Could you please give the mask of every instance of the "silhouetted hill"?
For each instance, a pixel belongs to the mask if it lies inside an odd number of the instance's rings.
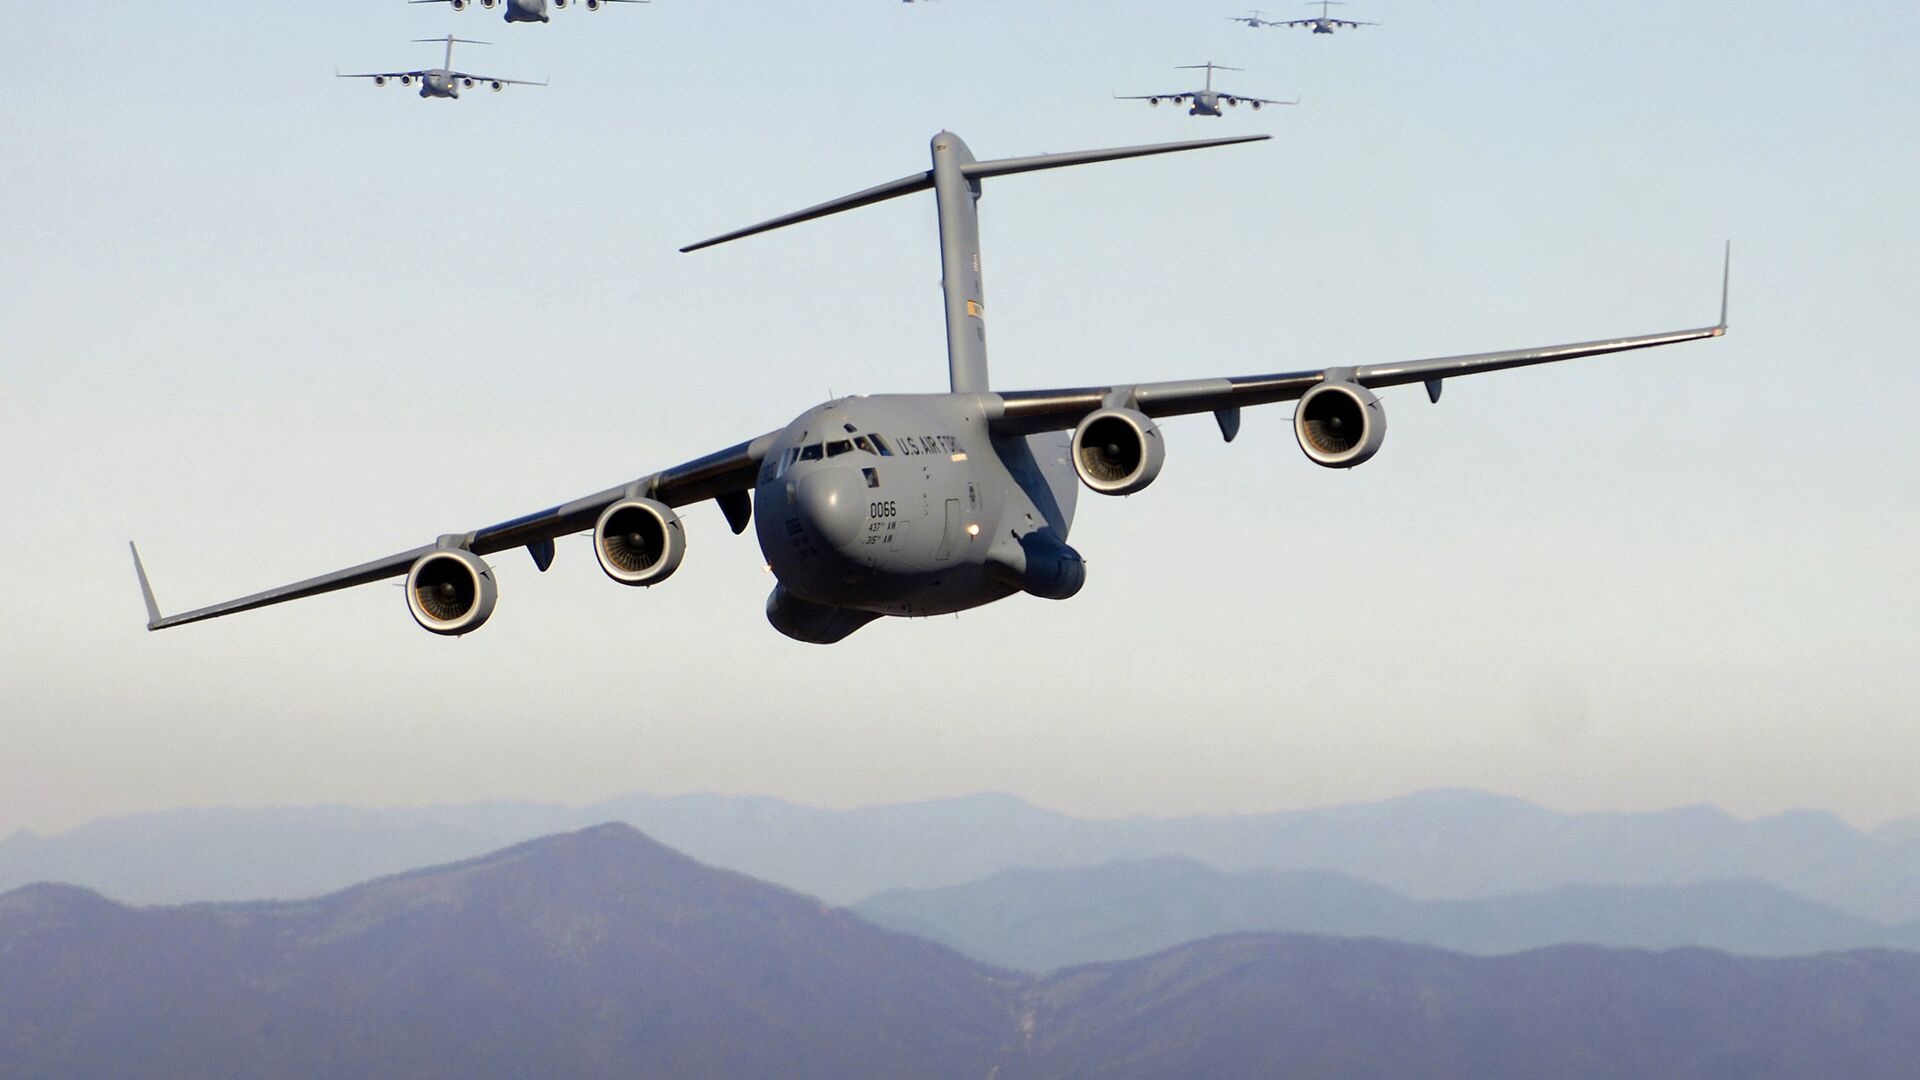
[[[1401,943],[1243,934],[1211,939],[1138,960],[1071,969],[1041,983],[1028,997],[1033,1075],[1129,1080],[1177,1076],[1229,1080],[1266,1080],[1278,1076],[1383,1080],[1645,1080],[1782,1080],[1807,1076],[1911,1080],[1920,1033],[1920,955],[1872,952],[1760,961],[1701,950],[1648,953],[1565,946],[1508,957],[1476,958]]]
[[[34,887],[0,897],[0,1077],[145,1076],[600,1076],[737,1077],[982,1076],[1015,1041],[1006,982],[993,972],[930,943],[884,931],[806,897],[688,860],[620,824],[524,844],[471,862],[403,875],[300,904],[205,905],[133,911],[72,888]]]
[[[1474,1080],[1548,1076],[1580,1079],[1908,1077],[1920,1051],[1920,956],[1859,952],[1783,961],[1693,951],[1653,954],[1567,947],[1490,960],[1377,941],[1255,935],[1215,938],[1130,962],[1080,967],[1040,980],[993,969],[770,885],[701,865],[616,824],[519,845],[483,858],[385,879],[311,901],[132,909],[69,886],[33,886],[0,896],[0,1075],[12,1080],[94,1078],[598,1078],[929,1077],[1061,1080],[1071,1077],[1272,1077]]]
[[[981,961],[1034,971],[1139,956],[1226,932],[1263,931],[1381,937],[1479,954],[1511,953],[1565,942],[1651,949],[1701,945],[1737,953],[1781,956],[1874,947],[1920,949],[1920,925],[1891,926],[1828,908],[1760,882],[1719,882],[1685,886],[1568,886],[1538,894],[1467,900],[1417,900],[1344,875],[1307,871],[1217,871],[1191,860],[1165,858],[1071,870],[1014,870],[943,890],[892,890],[859,903],[852,910],[878,924],[939,941]]]
[[[1683,885],[1722,880],[1760,880],[1850,913],[1884,921],[1920,921],[1920,841],[1897,826],[1865,833],[1825,813],[1800,811],[1746,822],[1707,806],[1651,813],[1560,814],[1510,797],[1437,790],[1378,803],[1238,817],[1086,820],[1041,810],[1008,796],[990,795],[842,811],[798,807],[774,799],[718,796],[626,797],[579,809],[539,804],[495,803],[408,810],[297,809],[176,811],[103,821],[49,839],[20,834],[0,843],[0,890],[36,880],[66,880],[133,902],[299,897],[329,891],[376,875],[475,855],[536,836],[608,820],[624,821],[693,857],[844,904],[890,889],[956,886],[1014,867],[1071,868],[1167,855],[1191,858],[1223,870],[1275,869],[1345,874],[1414,898],[1457,899],[1537,892],[1569,885]]]

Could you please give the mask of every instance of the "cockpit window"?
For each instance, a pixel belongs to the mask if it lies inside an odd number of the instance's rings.
[[[853,441],[856,447],[863,452],[874,453],[873,447],[869,440],[864,436],[856,436]]]
[[[884,457],[894,456],[891,448],[885,440],[878,434],[876,433],[871,436],[874,446],[879,454]]]
[[[823,456],[821,443],[814,443],[800,449],[799,460],[804,461],[820,460]]]
[[[827,456],[831,458],[852,452],[854,446],[850,440],[837,440],[826,444]]]

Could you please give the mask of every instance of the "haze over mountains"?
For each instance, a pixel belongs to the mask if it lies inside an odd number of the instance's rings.
[[[0,895],[0,1074],[15,1080],[81,1077],[662,1077],[1219,1077],[1294,1075],[1451,1080],[1773,1077],[1909,1078],[1920,1047],[1920,955],[1873,951],[1779,960],[1688,950],[1654,954],[1568,946],[1491,959],[1378,941],[1270,935],[1219,936],[1132,961],[1074,968],[1041,979],[992,968],[774,886],[699,864],[621,825],[605,825],[295,903],[204,904],[135,910],[70,886],[36,885]]]
[[[1762,882],[1860,918],[1896,923],[1920,920],[1920,819],[1904,819],[1869,832],[1822,812],[1798,811],[1745,822],[1709,806],[1645,813],[1560,814],[1513,798],[1463,791],[1433,791],[1377,803],[1237,817],[1086,820],[1036,808],[1009,796],[992,795],[841,811],[800,807],[765,797],[634,795],[579,808],[533,803],[487,803],[391,811],[333,807],[169,811],[101,821],[48,839],[21,833],[0,842],[0,889],[47,879],[79,884],[133,903],[311,896],[383,874],[469,857],[530,838],[607,821],[623,821],[696,858],[839,903],[852,903],[886,890],[952,887],[1015,868],[1065,869],[1165,856],[1189,858],[1219,870],[1315,871],[1345,875],[1415,899],[1484,898],[1543,892],[1569,885],[1679,886],[1718,881]]]
[[[1393,939],[1482,955],[1513,953],[1565,942],[1657,950],[1693,945],[1752,955],[1786,956],[1874,947],[1920,950],[1920,923],[1891,925],[1846,914],[1760,882],[1721,881],[1682,886],[1566,886],[1535,894],[1460,900],[1416,900],[1345,875],[1316,871],[1218,871],[1191,860],[1167,857],[1083,869],[1006,871],[972,883],[935,890],[895,890],[859,902],[852,910],[879,925],[930,938],[984,962],[1033,971],[1140,956],[1203,938],[1245,931],[1275,931]]]

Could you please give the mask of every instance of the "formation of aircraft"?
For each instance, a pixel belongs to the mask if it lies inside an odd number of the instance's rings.
[[[547,85],[546,81],[535,82],[469,73],[451,69],[451,59],[454,43],[489,44],[484,42],[456,38],[450,34],[442,38],[414,39],[422,43],[445,43],[446,49],[443,65],[438,68],[369,73],[336,73],[337,77],[370,79],[377,86],[384,86],[390,79],[404,86],[411,86],[417,81],[419,85],[419,96],[454,99],[460,97],[460,91],[484,84],[494,91],[500,91],[507,85]]]
[[[1319,16],[1301,19],[1272,21],[1264,19],[1262,12],[1255,10],[1244,16],[1229,17],[1234,21],[1240,22],[1254,28],[1269,27],[1293,27],[1310,28],[1314,34],[1332,34],[1339,28],[1353,28],[1380,24],[1331,17],[1329,7],[1339,4],[1344,4],[1346,0],[1316,0],[1306,6],[1320,6],[1322,10]]]
[[[689,252],[931,189],[936,203],[949,369],[947,392],[843,397],[808,408],[782,427],[590,495],[313,578],[179,614],[163,616],[136,547],[131,552],[152,631],[384,580],[403,578],[407,608],[420,627],[441,636],[471,633],[493,615],[499,590],[486,556],[524,548],[541,572],[553,563],[558,538],[586,530],[602,571],[622,586],[651,586],[666,581],[681,565],[688,539],[676,508],[713,500],[736,534],[752,523],[774,585],[765,614],[778,632],[805,643],[834,644],[876,619],[955,613],[1019,594],[1064,601],[1086,584],[1086,562],[1067,542],[1080,486],[1105,497],[1133,494],[1153,484],[1168,455],[1159,420],[1211,413],[1224,440],[1234,440],[1247,407],[1294,401],[1292,425],[1300,450],[1315,465],[1342,470],[1366,463],[1382,448],[1386,426],[1380,390],[1418,383],[1437,404],[1445,380],[1467,375],[1719,337],[1727,331],[1727,271],[1723,265],[1720,319],[1712,326],[1560,345],[1373,365],[1336,365],[1289,372],[1019,391],[995,391],[988,378],[978,207],[983,182],[1000,176],[1264,140],[1260,135],[980,161],[957,135],[943,131],[932,137],[930,168],[688,246]]]
[[[454,11],[461,11],[475,3],[488,10],[498,6],[504,7],[504,21],[509,23],[522,22],[549,23],[548,0],[407,0],[413,4],[438,3],[449,4]],[[618,3],[650,3],[652,0],[579,0],[588,11],[598,11],[603,5]],[[568,0],[551,0],[554,8],[563,9],[567,6]]]
[[[1163,99],[1174,104],[1189,104],[1188,115],[1220,117],[1224,108],[1235,107],[1244,102],[1256,111],[1267,105],[1298,105],[1298,101],[1280,101],[1214,90],[1211,84],[1213,71],[1242,71],[1243,69],[1226,67],[1208,62],[1201,65],[1181,65],[1176,70],[1206,70],[1205,84],[1202,89],[1170,92],[1150,95],[1113,95],[1118,100],[1143,100],[1156,108]]]

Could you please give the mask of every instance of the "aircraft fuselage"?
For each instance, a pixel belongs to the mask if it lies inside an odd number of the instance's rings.
[[[545,23],[551,21],[547,11],[547,0],[505,0],[504,18],[506,22],[536,22]]]
[[[1217,117],[1223,115],[1220,95],[1212,92],[1202,91],[1194,94],[1191,99],[1188,115],[1212,116]]]
[[[782,599],[848,615],[846,633],[879,615],[926,616],[966,610],[1021,592],[1064,600],[1085,581],[1081,557],[1065,544],[1080,484],[1069,459],[1068,435],[994,436],[983,414],[982,399],[973,395],[931,394],[847,398],[817,406],[798,417],[781,433],[763,463],[755,488],[755,528],[768,567],[780,582],[769,613]],[[782,624],[782,631],[809,641],[819,639]]]
[[[421,76],[419,94],[423,98],[433,97],[446,98],[459,98],[459,83],[446,69],[434,69],[426,72]]]

